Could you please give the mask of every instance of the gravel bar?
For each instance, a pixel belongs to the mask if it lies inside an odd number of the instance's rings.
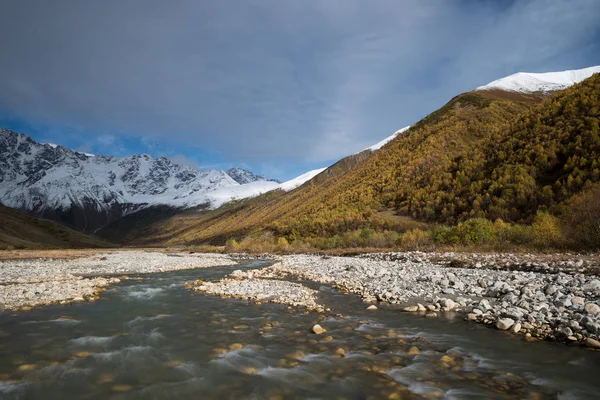
[[[163,272],[186,269],[211,267],[238,264],[227,255],[213,254],[170,254],[152,251],[119,251],[96,254],[88,257],[76,259],[40,259],[0,261],[0,311],[7,309],[19,309],[27,310],[34,306],[58,303],[65,303],[97,299],[100,292],[111,283],[116,283],[121,280],[115,277],[105,278],[109,276]]]
[[[317,303],[316,297],[317,291],[300,284],[286,281],[255,278],[252,271],[245,272],[240,270],[236,270],[230,276],[233,278],[226,278],[216,282],[210,282],[196,281],[193,285],[193,290],[209,294],[219,295],[225,298],[230,297],[253,301],[257,303],[263,303],[263,302],[284,304],[289,306],[302,307],[312,310],[323,311],[323,306]]]
[[[285,279],[291,276],[323,283],[329,283],[342,290],[358,294],[367,302],[383,302],[402,305],[404,311],[434,317],[446,312],[459,312],[464,314],[465,319],[531,338],[577,343],[593,348],[600,348],[600,280],[596,275],[599,269],[597,256],[510,254],[471,254],[407,252],[403,253],[380,253],[349,257],[335,257],[312,255],[293,255],[280,257],[280,262],[254,273],[254,277]]]

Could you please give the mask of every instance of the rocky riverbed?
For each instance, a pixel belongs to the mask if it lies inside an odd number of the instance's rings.
[[[466,320],[489,325],[499,329],[533,338],[578,343],[596,349],[600,348],[600,280],[597,275],[599,262],[595,256],[582,257],[562,255],[467,254],[410,252],[362,255],[355,257],[335,257],[311,255],[293,255],[280,257],[274,265],[251,273],[238,273],[235,279],[220,283],[212,293],[225,293],[251,299],[258,292],[263,291],[262,298],[277,297],[279,302],[290,304],[295,302],[292,289],[304,290],[302,286],[298,288],[271,283],[264,286],[264,278],[275,279],[294,277],[333,285],[340,289],[360,295],[365,301],[398,304],[407,312],[418,313],[425,317],[436,317],[444,313],[463,313]]]
[[[195,268],[211,267],[221,265],[235,265],[236,261],[227,256],[216,254],[170,254],[152,251],[119,251],[92,255],[87,257],[75,259],[45,259],[13,260],[0,261],[0,310],[21,308],[26,310],[34,306],[57,303],[65,303],[97,299],[99,293],[108,285],[120,281],[115,275],[125,278],[130,274],[161,272]]]

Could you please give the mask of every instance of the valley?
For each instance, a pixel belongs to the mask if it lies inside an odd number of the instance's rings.
[[[282,183],[237,167],[226,171],[197,169],[144,155],[120,158],[91,155],[37,142],[22,134],[1,130],[0,217],[0,335],[7,340],[0,345],[0,395],[8,399],[104,396],[169,398],[203,392],[210,398],[254,392],[267,399],[315,396],[322,392],[347,398],[592,398],[600,389],[592,377],[600,367],[596,356],[600,347],[600,201],[600,75],[591,70],[556,75],[516,74],[452,98],[445,106],[366,149]]]

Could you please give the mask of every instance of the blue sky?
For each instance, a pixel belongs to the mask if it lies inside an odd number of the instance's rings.
[[[35,139],[98,154],[122,156],[137,152],[172,157],[179,162],[214,168],[245,167],[282,181],[314,168],[328,165],[340,158],[363,149],[435,110],[455,95],[517,71],[542,72],[581,68],[600,64],[600,1],[401,1],[309,0],[201,1],[111,0],[99,2],[26,0],[0,3],[0,125],[30,135]]]

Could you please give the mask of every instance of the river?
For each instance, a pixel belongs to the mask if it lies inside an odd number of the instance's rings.
[[[220,399],[389,399],[434,398],[457,399],[587,399],[600,398],[600,353],[563,344],[539,342],[531,343],[520,337],[468,323],[454,317],[426,318],[402,313],[396,307],[380,305],[377,311],[366,311],[366,306],[357,296],[340,293],[320,284],[303,282],[320,291],[320,301],[332,310],[328,314],[308,313],[277,304],[254,305],[245,301],[208,296],[183,289],[183,283],[197,279],[215,280],[236,269],[265,267],[266,261],[251,261],[242,265],[141,275],[112,286],[96,302],[39,307],[31,311],[0,313],[0,399],[172,399],[183,398]],[[310,329],[317,322],[328,330],[322,335],[311,334]]]

